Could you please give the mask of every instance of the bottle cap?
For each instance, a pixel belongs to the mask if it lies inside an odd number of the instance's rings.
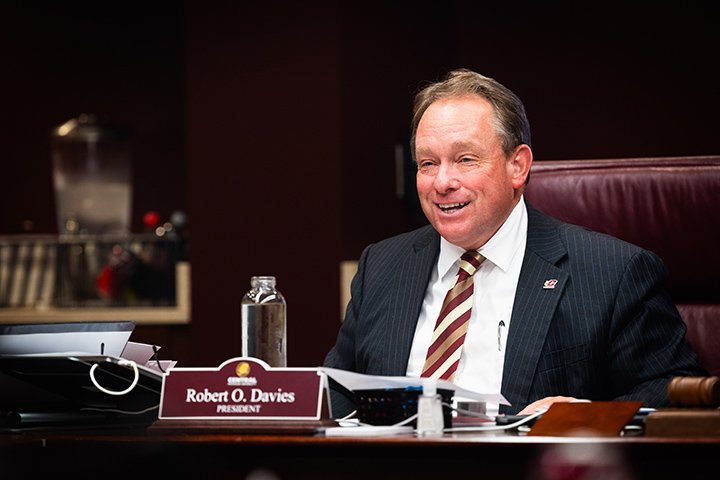
[[[436,380],[431,378],[423,378],[422,382],[423,384],[423,396],[435,396],[437,393],[437,389]]]
[[[254,288],[264,287],[269,288],[274,288],[276,285],[276,278],[273,276],[251,276],[251,286]]]

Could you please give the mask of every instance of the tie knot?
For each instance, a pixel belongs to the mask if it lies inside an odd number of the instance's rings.
[[[480,265],[485,259],[485,257],[475,250],[471,250],[465,252],[461,257],[459,262],[460,272],[459,270],[460,281],[469,276],[473,276],[477,269]]]

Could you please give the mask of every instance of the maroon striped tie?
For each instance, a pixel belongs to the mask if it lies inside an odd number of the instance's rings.
[[[442,306],[434,331],[421,376],[452,381],[458,366],[465,337],[468,327],[473,300],[473,274],[485,259],[478,251],[468,251],[463,254],[459,262],[460,267],[455,285],[448,292]]]

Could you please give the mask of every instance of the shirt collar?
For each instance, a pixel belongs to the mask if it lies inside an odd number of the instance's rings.
[[[505,272],[510,267],[510,263],[527,236],[527,211],[523,196],[514,208],[510,215],[491,239],[477,250],[490,262]],[[457,262],[466,250],[453,244],[441,237],[440,250],[438,261],[438,273],[440,278],[445,276]]]

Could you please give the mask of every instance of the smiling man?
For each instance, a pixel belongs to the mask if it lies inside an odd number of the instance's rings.
[[[467,70],[451,71],[445,80],[428,86],[416,95],[412,125],[412,148],[417,167],[417,188],[421,206],[431,225],[366,247],[351,286],[351,299],[335,345],[326,357],[325,366],[376,375],[424,376],[451,380],[463,388],[484,393],[502,393],[513,406],[488,405],[488,413],[528,413],[556,401],[629,399],[640,400],[648,407],[667,406],[667,384],[674,375],[704,375],[684,337],[685,326],[665,289],[668,274],[659,257],[637,246],[550,218],[525,203],[523,193],[533,159],[529,126],[521,99],[495,80]],[[351,397],[339,390],[333,393],[333,414],[340,416],[354,409]]]

